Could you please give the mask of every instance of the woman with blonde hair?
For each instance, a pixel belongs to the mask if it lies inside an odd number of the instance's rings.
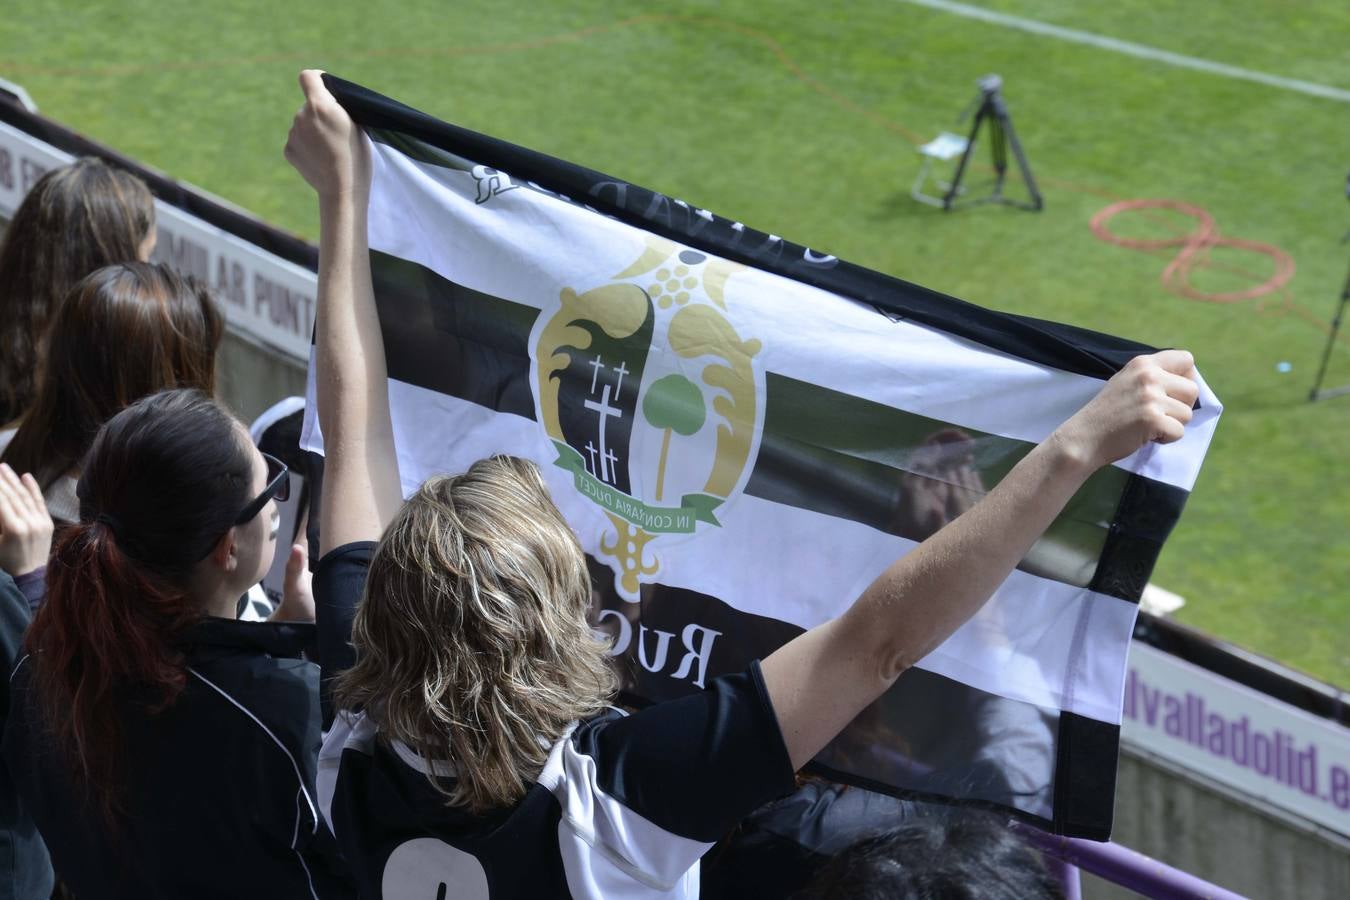
[[[1189,353],[1168,351],[1133,360],[1099,395],[1022,460],[984,499],[891,566],[839,617],[808,631],[743,672],[711,679],[706,690],[626,716],[608,707],[614,690],[603,647],[586,626],[589,586],[582,552],[532,464],[503,457],[478,462],[462,475],[431,479],[402,503],[388,403],[385,362],[368,261],[366,219],[371,165],[366,140],[312,70],[300,74],[306,103],[296,117],[285,154],[318,194],[321,226],[316,386],[326,454],[315,592],[322,641],[339,648],[358,598],[352,639],[356,664],[335,683],[338,715],[320,754],[319,802],[367,897],[696,898],[699,857],[746,813],[794,788],[793,774],[902,674],[976,612],[1093,471],[1149,442],[1179,440],[1198,390]]]
[[[45,173],[32,187],[10,221],[0,244],[0,427],[25,413],[35,397],[40,343],[49,319],[73,285],[91,271],[112,263],[149,259],[155,243],[155,212],[151,192],[138,177],[96,158],[82,158],[71,164]]]

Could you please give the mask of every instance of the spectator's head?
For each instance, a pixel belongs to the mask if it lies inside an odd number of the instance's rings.
[[[888,834],[862,841],[836,856],[798,898],[802,900],[882,900],[1060,900],[1063,895],[1059,885],[1045,867],[1039,854],[1008,828],[1006,821],[988,813],[956,809],[923,817]]]
[[[101,424],[134,401],[160,390],[182,387],[197,388],[209,394],[214,391],[215,357],[223,332],[223,320],[207,289],[192,280],[183,278],[162,264],[133,262],[110,265],[94,271],[78,282],[54,313],[46,339],[35,401],[3,457],[15,470],[32,472],[44,489],[76,468]]]
[[[153,198],[144,183],[134,176],[97,159],[87,158],[44,174],[31,189],[11,220],[0,246],[0,425],[25,412],[33,401],[40,340],[51,315],[76,281],[94,270],[111,263],[148,259],[155,241]]]
[[[365,596],[352,629],[359,662],[338,682],[338,705],[363,709],[388,739],[403,741],[427,761],[453,760],[457,777],[446,799],[477,812],[507,805],[519,798],[542,768],[552,744],[572,721],[599,713],[614,692],[616,683],[602,643],[587,624],[591,584],[580,545],[553,502],[537,468],[531,462],[505,456],[481,460],[460,476],[430,478],[405,504],[387,530],[371,562]]]
[[[111,418],[98,432],[87,455],[78,488],[81,523],[66,529],[57,542],[48,571],[48,595],[28,631],[27,646],[33,655],[39,699],[46,719],[80,779],[107,813],[116,807],[121,759],[119,703],[129,688],[153,711],[170,705],[184,686],[187,672],[175,639],[189,625],[208,613],[231,615],[238,596],[263,575],[275,550],[275,506],[267,492],[276,477],[239,422],[209,397],[197,390],[170,390],[142,398]]]

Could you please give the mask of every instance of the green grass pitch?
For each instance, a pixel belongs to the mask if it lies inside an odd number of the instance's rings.
[[[1350,208],[1342,189],[1350,158],[1350,104],[1037,35],[894,0],[864,0],[836,5],[787,0],[731,0],[642,6],[601,0],[514,5],[467,0],[216,2],[17,0],[0,13],[0,75],[24,85],[48,115],[153,166],[219,194],[284,227],[314,237],[317,214],[312,196],[281,158],[302,65],[322,67],[460,124],[618,175],[816,248],[984,305],[1069,322],[1161,345],[1190,347],[1227,409],[1193,498],[1155,573],[1155,581],[1188,599],[1178,619],[1339,684],[1350,679],[1350,396],[1309,404],[1306,397],[1350,258]],[[1350,90],[1345,45],[1350,9],[1342,0],[1187,2],[1183,0],[978,0],[989,9],[1262,72]],[[1285,290],[1230,304],[1188,300],[1164,289],[1159,277],[1173,252],[1142,253],[1098,240],[1087,225],[1094,214],[1114,200],[1168,198],[1207,209],[1223,236],[1271,245],[1292,257],[1298,269]],[[997,71],[1048,206],[1042,214],[986,206],[947,215],[908,199],[918,161],[912,142],[952,128],[979,75]],[[1219,246],[1191,280],[1199,291],[1219,293],[1251,289],[1273,273],[1272,259],[1249,249]],[[1185,231],[1192,223],[1173,214],[1133,213],[1112,222],[1118,233],[1136,237]],[[1328,382],[1350,384],[1350,335],[1336,350]]]

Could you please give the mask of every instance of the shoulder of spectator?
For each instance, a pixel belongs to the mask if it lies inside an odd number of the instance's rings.
[[[330,550],[322,556],[314,567],[312,586],[321,646],[327,633],[336,633],[344,643],[349,639],[352,615],[364,592],[367,573],[377,545],[376,541],[359,541],[344,544]]]
[[[8,677],[19,657],[25,631],[32,619],[32,614],[27,597],[9,574],[0,570],[0,663],[3,663],[4,677]]]
[[[267,725],[273,722],[292,722],[312,716],[317,724],[318,713],[317,694],[319,675],[316,665],[303,659],[271,654],[260,650],[256,652],[234,654],[222,657],[193,659],[190,654],[188,667],[202,685]],[[267,623],[252,623],[259,628],[268,628]]]
[[[18,576],[13,579],[18,589],[25,599],[31,612],[35,612],[45,599],[46,591],[46,566],[41,566],[36,569]]]
[[[240,736],[249,735],[250,754],[271,776],[285,781],[297,776],[308,791],[312,790],[315,770],[314,752],[321,738],[322,728],[317,667],[305,661],[261,656],[244,662],[234,658],[227,664],[191,666],[192,677],[200,682],[198,697],[211,696],[217,697],[240,714]]]
[[[74,524],[79,523],[79,500],[77,494],[77,479],[67,474],[56,479],[43,492],[49,513],[57,523]]]

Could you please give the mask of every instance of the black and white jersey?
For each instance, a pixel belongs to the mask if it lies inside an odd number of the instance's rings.
[[[360,884],[363,896],[388,900],[479,900],[513,898],[696,898],[699,893],[698,859],[751,810],[794,789],[793,772],[757,663],[744,672],[711,680],[707,690],[627,715],[615,710],[576,724],[554,744],[539,778],[515,805],[478,816],[449,804],[430,782],[426,764],[406,746],[380,738],[373,723],[361,713],[340,712],[320,752],[318,782],[319,804]],[[331,606],[335,598],[319,595],[335,586],[360,587],[357,578],[335,576],[334,567],[364,566],[370,554],[355,546],[351,552],[334,551],[322,560],[315,578],[316,601]],[[433,775],[448,782],[455,777],[453,764],[437,763]]]

